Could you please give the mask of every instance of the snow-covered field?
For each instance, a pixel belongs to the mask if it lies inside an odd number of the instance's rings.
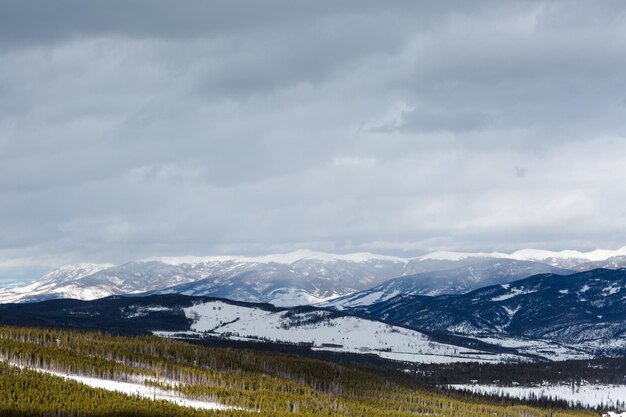
[[[69,375],[52,373],[63,378],[76,381],[95,388],[99,388],[122,393],[129,395],[135,395],[146,398],[157,400],[163,400],[187,407],[192,407],[198,409],[223,410],[233,408],[215,402],[211,402],[187,399],[172,391],[166,391],[158,388],[145,386],[140,384],[122,382],[92,378],[75,375]],[[36,370],[42,372],[42,370]]]
[[[534,339],[517,338],[509,337],[485,336],[478,336],[477,338],[484,342],[505,347],[513,348],[522,353],[542,356],[547,359],[557,361],[579,359],[589,359],[593,357],[589,352],[592,347],[586,346],[587,350],[573,348],[573,347],[562,345],[549,341]]]
[[[461,390],[467,390],[475,393],[486,394],[494,394],[522,399],[539,398],[549,398],[565,400],[572,405],[579,405],[591,407],[601,406],[621,410],[626,408],[626,385],[602,385],[584,384],[579,386],[563,385],[549,385],[537,387],[523,387],[519,386],[511,387],[507,387],[492,385],[466,385],[458,384],[456,385],[449,385],[450,388]]]
[[[275,342],[312,344],[312,348],[341,352],[372,353],[386,358],[411,362],[434,363],[475,361],[490,362],[519,359],[519,357],[511,355],[495,355],[471,349],[431,341],[427,336],[420,332],[356,317],[334,317],[333,313],[325,311],[312,311],[297,313],[281,311],[273,312],[261,309],[234,305],[219,301],[213,301],[185,308],[185,315],[194,321],[191,328],[191,335],[221,336],[239,340],[265,340]],[[154,332],[161,336],[174,336],[174,334],[166,332]]]
[[[156,400],[163,400],[174,403],[181,406],[190,407],[198,409],[219,410],[233,409],[234,407],[227,406],[214,402],[193,400],[182,397],[177,393],[173,391],[167,391],[159,388],[147,386],[139,383],[123,382],[88,377],[77,375],[61,373],[39,368],[26,367],[28,369],[64,378],[64,379],[76,381],[91,387],[104,389],[109,391],[113,391],[128,395],[134,395],[145,398]],[[10,364],[14,366],[24,367],[13,363]]]

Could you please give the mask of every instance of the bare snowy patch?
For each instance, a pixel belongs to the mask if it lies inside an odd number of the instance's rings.
[[[49,374],[63,378],[66,380],[72,380],[94,388],[98,388],[121,393],[123,394],[156,400],[162,400],[174,403],[181,406],[190,407],[197,409],[216,410],[241,409],[237,407],[228,406],[214,402],[195,400],[189,399],[182,396],[178,392],[165,390],[153,386],[149,386],[138,383],[124,382],[82,376],[78,375],[61,373],[39,368],[26,367],[11,363],[11,365],[32,370],[41,373]]]
[[[524,387],[520,386],[508,387],[493,385],[475,385],[455,384],[448,387],[458,390],[463,390],[481,394],[495,394],[501,396],[522,399],[531,399],[550,398],[564,400],[573,406],[619,408],[626,407],[626,385],[596,385],[590,384],[574,385],[570,384],[554,385],[547,385],[532,387]]]

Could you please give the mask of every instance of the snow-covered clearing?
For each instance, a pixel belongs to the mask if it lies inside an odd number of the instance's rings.
[[[514,288],[509,291],[509,293],[498,296],[492,298],[491,301],[502,301],[507,300],[511,298],[516,297],[520,295],[524,295],[531,294],[537,292],[537,290],[527,290],[516,288]]]
[[[579,405],[591,407],[601,406],[609,408],[620,409],[626,407],[626,385],[602,385],[584,384],[579,386],[563,385],[550,385],[534,387],[523,387],[519,386],[511,387],[507,387],[492,385],[473,385],[455,384],[448,387],[459,390],[467,390],[475,393],[486,394],[494,394],[522,399],[541,398],[549,398],[565,400],[572,405]]]
[[[594,357],[583,348],[590,350],[595,346],[580,346],[580,348],[575,348],[565,345],[561,345],[551,341],[536,339],[532,339],[509,337],[485,336],[480,336],[476,337],[484,342],[492,344],[516,349],[518,352],[527,354],[538,355],[550,360],[559,361],[574,359],[588,359]]]
[[[173,391],[169,391],[154,387],[143,385],[139,383],[122,382],[118,381],[101,379],[70,374],[61,373],[39,368],[26,367],[12,363],[11,365],[32,370],[38,372],[61,377],[67,380],[73,380],[94,388],[99,388],[128,395],[133,395],[154,400],[163,400],[174,403],[181,406],[199,409],[218,410],[237,409],[237,407],[228,406],[214,402],[195,400],[185,398]]]
[[[134,395],[155,400],[163,400],[187,407],[192,407],[198,409],[225,410],[233,408],[214,402],[194,400],[189,399],[179,396],[176,392],[163,390],[158,388],[145,386],[140,384],[121,382],[110,380],[105,380],[74,375],[68,375],[39,370],[37,372],[46,372],[68,379],[80,382],[91,387],[114,391],[129,395]]]
[[[427,336],[420,332],[371,320],[350,316],[337,316],[333,313],[325,311],[270,311],[255,307],[239,306],[219,301],[212,301],[195,305],[184,310],[187,317],[194,321],[187,335],[223,337],[238,340],[263,340],[277,342],[299,344],[309,344],[312,348],[339,352],[362,353],[371,353],[386,358],[411,362],[430,363],[465,362],[469,361],[492,362],[507,360],[519,360],[518,356],[502,354],[494,355],[476,350],[432,341]],[[173,337],[181,333],[154,332],[158,336]]]

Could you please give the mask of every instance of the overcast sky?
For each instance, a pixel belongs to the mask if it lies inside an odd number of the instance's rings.
[[[338,252],[365,251],[411,255],[437,250],[513,250],[521,248],[572,249],[617,248],[626,244],[626,5],[623,1],[504,2],[500,1],[306,1],[134,1],[0,0],[0,279],[14,279],[71,261],[118,262],[158,255],[259,254],[305,248]]]

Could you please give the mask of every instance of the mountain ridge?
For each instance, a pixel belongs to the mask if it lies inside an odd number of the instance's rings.
[[[419,274],[463,268],[479,263],[498,264],[517,262],[532,262],[544,269],[530,272],[564,272],[554,268],[578,271],[601,267],[618,268],[626,266],[626,247],[615,250],[598,250],[590,252],[567,251],[555,252],[527,249],[508,254],[496,252],[488,253],[437,252],[417,257],[398,257],[364,252],[349,254],[334,254],[303,249],[287,253],[252,257],[239,256],[171,257],[148,258],[119,265],[103,264],[80,264],[61,267],[30,283],[0,290],[0,303],[34,301],[52,298],[93,299],[110,295],[151,293],[181,291],[191,295],[209,295],[246,301],[271,302],[282,305],[312,304],[366,290],[391,279]],[[430,292],[462,291],[470,290],[478,286],[443,282],[438,289],[431,286]],[[517,273],[501,279],[503,283],[519,277]],[[454,279],[469,282],[472,273]],[[441,280],[445,280],[445,273],[440,273]],[[500,276],[496,270],[493,276]],[[514,259],[526,257],[533,259]]]
[[[143,335],[147,334],[207,342],[229,340],[236,342],[288,345],[314,350],[322,350],[338,353],[375,355],[381,358],[404,362],[437,363],[466,362],[497,362],[515,360],[537,360],[556,359],[563,355],[569,358],[587,357],[571,349],[564,349],[558,354],[543,355],[536,352],[538,347],[547,346],[542,342],[534,341],[521,348],[511,348],[470,338],[452,337],[414,330],[404,326],[396,326],[374,319],[310,306],[278,307],[264,303],[247,303],[211,297],[195,297],[176,294],[131,297],[113,296],[91,301],[75,300],[49,300],[35,303],[7,304],[0,305],[0,324],[14,326],[61,327],[86,330],[93,329],[121,334]]]
[[[386,321],[393,324],[404,325],[414,329],[426,330],[484,338],[519,337],[541,339],[577,346],[586,346],[609,350],[626,348],[626,269],[611,270],[607,269],[596,269],[568,275],[540,274],[505,284],[487,286],[464,294],[452,294],[433,297],[418,295],[402,295],[380,302],[346,309],[347,312]]]
[[[572,271],[532,261],[522,261],[502,258],[494,262],[487,259],[478,261],[466,266],[460,266],[449,270],[426,272],[394,278],[386,281],[372,288],[333,299],[319,305],[342,310],[347,308],[370,304],[387,300],[399,295],[424,295],[433,296],[447,294],[463,293],[494,284],[504,284],[540,273],[553,273],[563,275],[572,274]]]

